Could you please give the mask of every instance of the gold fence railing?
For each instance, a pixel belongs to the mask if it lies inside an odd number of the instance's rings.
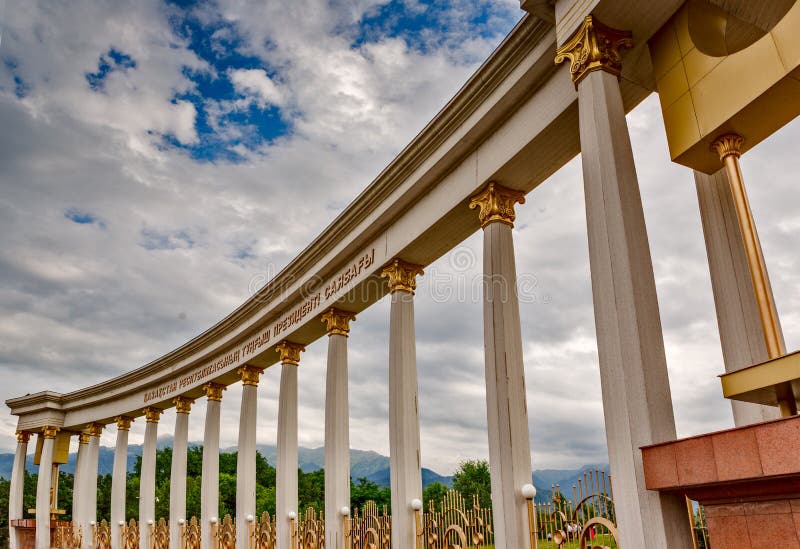
[[[532,519],[531,549],[581,549],[589,547],[619,548],[611,480],[603,471],[593,470],[585,473],[574,485],[568,498],[559,485],[552,486],[552,496],[549,501],[536,503],[529,499],[529,515]],[[420,509],[417,515],[418,549],[482,549],[494,547],[493,518],[491,508],[481,506],[477,496],[468,501],[457,492],[450,490],[439,502],[429,501],[426,509]],[[373,502],[367,502],[363,507],[342,518],[345,535],[345,549],[391,549],[392,520],[387,507],[380,508]],[[325,549],[325,517],[310,507],[305,513],[292,521],[292,546],[296,549]],[[276,549],[276,519],[265,512],[259,517],[248,517],[249,549]],[[215,549],[236,549],[236,524],[229,514],[220,521],[214,521],[211,530]],[[694,528],[694,549],[710,549],[703,509],[687,501],[687,509]],[[171,549],[201,549],[201,528],[196,516],[187,521],[180,521],[180,547]],[[53,546],[62,549],[80,548],[81,536],[80,529],[65,521],[57,525]],[[149,525],[149,549],[170,549],[169,523],[163,518]],[[122,549],[140,549],[139,526],[134,518],[120,525],[120,545]],[[109,524],[104,520],[92,526],[93,549],[111,549],[111,529]]]
[[[557,484],[552,486],[552,496],[550,501],[534,504],[536,546],[541,542],[546,542],[548,547],[567,549],[590,547],[605,547],[612,549],[619,547],[611,479],[602,470],[591,470],[585,472],[572,488],[572,499],[568,498]]]

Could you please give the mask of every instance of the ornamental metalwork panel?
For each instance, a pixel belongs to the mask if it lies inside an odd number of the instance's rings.
[[[391,549],[391,518],[385,506],[379,513],[376,503],[369,500],[364,506],[360,516],[358,508],[354,510],[353,517],[349,521],[349,527],[345,532],[347,549]]]
[[[450,490],[438,505],[433,501],[428,501],[428,510],[423,516],[424,531],[422,532],[423,546],[430,549],[456,549],[479,548],[493,546],[494,541],[491,509],[481,508],[477,496],[474,497],[471,506],[467,506],[464,499],[460,493]]]
[[[52,547],[60,549],[71,549],[80,548],[82,537],[80,533],[80,525],[73,526],[73,522],[63,521],[56,521],[51,542]]]
[[[121,545],[123,549],[139,549],[139,538],[140,538],[138,525],[135,519],[131,518],[127,525],[124,525],[121,529],[121,535],[122,541]]]
[[[261,515],[260,520],[257,520],[254,526],[253,537],[254,535],[254,541],[253,545],[254,549],[275,549],[276,545],[276,526],[274,517],[270,517],[269,513],[265,511]]]
[[[565,495],[558,484],[552,486],[552,501],[535,504],[535,536],[538,541],[546,541],[560,549],[619,548],[611,480],[602,470],[591,470],[585,472],[572,488],[572,500]]]
[[[150,545],[151,549],[170,549],[170,533],[167,521],[162,517],[157,523],[151,526],[151,533],[150,535],[151,541]]]
[[[111,528],[109,523],[104,518],[100,523],[95,525],[93,534],[94,540],[94,545],[95,549],[111,549]]]
[[[324,549],[325,545],[325,523],[322,513],[318,518],[315,510],[309,507],[306,511],[305,516],[298,521],[297,532],[298,543],[295,545],[300,549]]]
[[[235,524],[230,515],[225,515],[222,523],[218,526],[216,535],[217,541],[217,547],[220,549],[236,549],[236,529]]]
[[[201,527],[196,517],[192,517],[189,522],[182,525],[181,532],[181,549],[200,549],[201,545]]]

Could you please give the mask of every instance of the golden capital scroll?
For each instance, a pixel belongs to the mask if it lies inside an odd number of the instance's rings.
[[[334,308],[330,308],[321,316],[321,321],[326,323],[328,335],[342,335],[347,337],[349,332],[349,325],[350,321],[355,321],[356,317],[355,313]]]
[[[150,406],[143,409],[144,414],[145,412],[146,422],[149,423],[158,423],[160,416],[163,411],[162,409]]]
[[[521,204],[525,203],[525,195],[523,192],[501,186],[494,182],[489,182],[483,190],[470,198],[469,207],[472,209],[480,208],[478,213],[482,228],[493,222],[501,222],[513,227],[513,223],[515,219],[515,212],[514,207],[517,202]]]
[[[258,386],[259,378],[263,372],[263,368],[250,365],[245,365],[236,370],[237,374],[240,375],[242,382],[244,386]]]
[[[221,401],[222,397],[222,392],[226,389],[225,385],[213,382],[209,382],[202,386],[208,401]]]
[[[127,416],[116,416],[115,420],[118,430],[130,430],[131,424],[134,420],[134,418]]]
[[[555,63],[560,65],[565,59],[570,59],[570,73],[576,88],[581,80],[592,71],[602,70],[617,76],[621,73],[622,66],[621,49],[634,47],[631,32],[614,29],[603,24],[591,15],[587,15],[582,24],[575,32],[556,52]]]
[[[192,404],[194,403],[194,399],[184,396],[178,396],[173,399],[173,402],[176,406],[176,413],[185,414],[189,414],[191,409]]]
[[[416,287],[416,276],[424,274],[422,266],[406,262],[396,257],[391,263],[384,267],[381,273],[381,277],[388,278],[388,283],[391,294],[397,291],[404,291],[414,295]]]
[[[104,426],[102,423],[93,422],[88,425],[86,432],[89,436],[93,436],[97,437],[101,436]]]
[[[55,439],[57,435],[61,428],[54,426],[43,426],[41,431],[44,439]]]
[[[30,438],[30,432],[26,431],[17,431],[16,434],[18,443],[22,443],[26,444],[29,442]]]
[[[719,156],[721,161],[725,159],[728,156],[734,156],[737,158],[741,156],[742,148],[744,144],[744,138],[737,134],[727,134],[717,138],[712,144],[712,150],[716,152]]]
[[[82,432],[78,434],[79,445],[80,444],[89,444],[91,436],[88,432]]]
[[[275,349],[279,354],[281,364],[291,364],[296,366],[299,365],[300,357],[301,352],[305,351],[305,346],[301,344],[296,343],[286,340],[284,340],[276,346]]]

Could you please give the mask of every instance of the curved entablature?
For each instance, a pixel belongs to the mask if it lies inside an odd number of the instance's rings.
[[[170,409],[176,396],[200,397],[207,381],[229,384],[239,381],[235,370],[246,363],[265,368],[279,361],[274,347],[284,339],[307,344],[326,334],[320,316],[333,305],[358,314],[389,291],[379,275],[382,267],[397,256],[419,265],[428,265],[480,228],[479,221],[468,208],[468,199],[490,179],[526,194],[578,153],[577,96],[567,73],[553,65],[556,44],[554,24],[526,15],[462,89],[376,179],[286,268],[226,318],[182,346],[147,365],[107,381],[66,394],[47,392],[7,400],[12,413],[19,416],[19,430],[36,430],[48,424],[75,431],[92,422],[110,423],[117,415],[138,416],[147,405]],[[649,87],[627,79],[623,73],[622,86],[628,111],[650,93]]]

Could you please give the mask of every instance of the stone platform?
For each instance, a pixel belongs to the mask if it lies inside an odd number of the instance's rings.
[[[704,505],[711,544],[714,549],[755,549],[760,548],[783,549],[800,549],[800,415],[650,446],[642,448],[646,488],[650,490],[683,494]]]

